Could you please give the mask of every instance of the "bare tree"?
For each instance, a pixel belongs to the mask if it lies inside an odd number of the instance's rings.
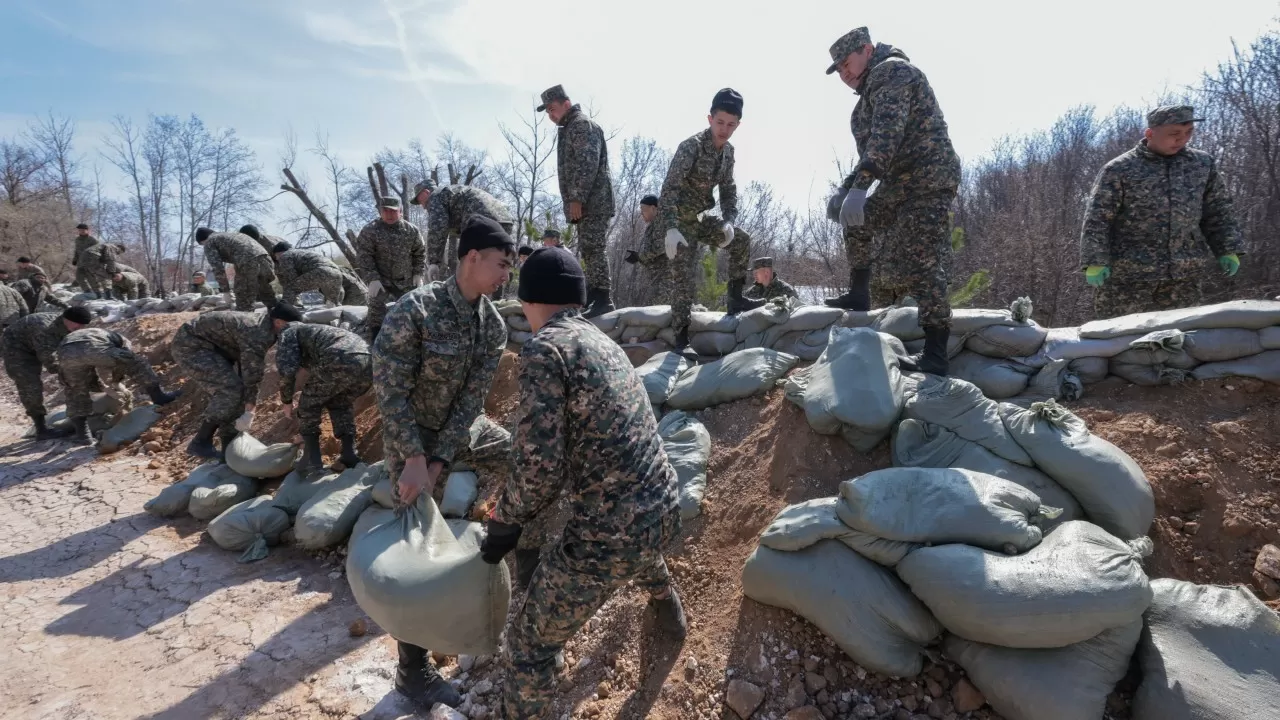
[[[47,165],[44,157],[34,149],[16,141],[0,141],[0,188],[4,193],[4,199],[11,205],[19,205],[30,195],[36,195],[36,189],[32,186],[34,181]]]
[[[535,225],[558,207],[558,201],[548,192],[548,186],[555,177],[554,148],[554,133],[545,123],[540,123],[540,113],[532,113],[531,117],[521,119],[521,127],[513,128],[505,124],[499,125],[505,144],[505,158],[494,169],[499,196],[508,202],[515,216],[517,231],[527,234],[527,228]]]
[[[50,113],[42,118],[29,130],[35,143],[42,151],[48,167],[52,170],[56,178],[56,184],[64,202],[68,218],[74,218],[75,212],[72,195],[79,187],[78,173],[79,169],[79,159],[74,155],[73,147],[75,132],[75,123],[67,118],[60,118]]]

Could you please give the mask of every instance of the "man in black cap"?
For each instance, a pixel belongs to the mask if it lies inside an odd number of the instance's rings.
[[[17,271],[16,272],[17,280],[23,280],[28,278],[37,273],[47,275],[41,267],[35,264],[27,257],[23,256],[18,258],[16,262]]]
[[[65,309],[69,306],[57,298],[53,292],[43,271],[34,273],[26,279],[14,282],[11,287],[23,297],[27,305],[29,314],[37,312],[41,305],[46,303],[59,308]]]
[[[270,253],[277,244],[285,240],[278,236],[262,233],[260,229],[255,225],[251,224],[246,224],[240,228],[239,232],[250,237]]]
[[[423,283],[426,270],[426,247],[420,230],[413,224],[403,218],[399,198],[384,197],[379,200],[379,218],[366,224],[357,237],[355,248],[357,256],[356,271],[366,285],[369,310],[365,325],[365,338],[371,345],[379,332],[389,304]],[[412,202],[416,202],[425,194],[429,196],[428,190],[419,193]]]
[[[234,290],[235,308],[240,311],[251,311],[256,301],[261,301],[268,309],[276,303],[277,299],[272,283],[275,279],[274,265],[268,249],[248,235],[238,232],[226,232],[216,233],[209,228],[201,227],[196,230],[195,239],[204,249],[206,261],[213,270],[217,281],[228,301],[232,299],[231,284],[228,280],[225,263],[230,263],[235,267]]]
[[[798,298],[798,294],[792,286],[778,278],[773,268],[773,257],[761,257],[754,260],[752,264],[752,270],[754,278],[754,284],[743,293],[746,297],[768,301],[778,297]]]
[[[562,85],[557,85],[542,92],[538,112],[546,111],[549,119],[557,125],[557,152],[559,188],[566,221],[576,225],[577,245],[588,281],[588,306],[583,315],[591,318],[614,310],[606,249],[607,229],[615,210],[606,139],[603,129],[570,100]]]
[[[534,333],[520,350],[520,406],[525,410],[516,427],[515,472],[487,520],[481,555],[493,565],[518,546],[528,524],[542,522],[564,493],[573,507],[559,544],[534,571],[525,600],[506,630],[507,675],[502,690],[501,718],[544,718],[555,696],[557,654],[607,600],[633,582],[646,590],[661,633],[682,641],[687,631],[683,609],[662,555],[681,532],[675,473],[668,462],[646,391],[621,348],[581,315],[588,281],[573,254],[561,248],[543,248],[531,255],[522,272],[519,296]]]
[[[868,28],[860,27],[842,36],[830,48],[831,63],[826,74],[839,72],[841,80],[860,97],[850,120],[860,159],[828,205],[829,215],[845,228],[845,241],[851,275],[849,293],[826,301],[829,306],[852,310],[870,309],[872,233],[879,239],[879,262],[876,266],[877,297],[894,304],[910,295],[919,305],[918,320],[925,333],[925,349],[918,363],[921,370],[942,376],[948,374],[947,346],[952,322],[946,282],[951,251],[950,212],[960,182],[960,162],[950,140],[947,124],[927,78],[901,50],[884,43],[872,44]],[[868,198],[868,190],[875,181],[880,183],[874,195]]]
[[[21,403],[34,424],[37,441],[69,436],[72,431],[52,429],[45,424],[46,411],[43,399],[42,369],[57,375],[61,371],[56,359],[57,348],[68,334],[92,323],[92,315],[85,307],[74,307],[59,313],[40,313],[30,314],[11,324],[4,332],[0,344],[6,372],[14,383]]]
[[[673,298],[671,264],[666,254],[664,241],[660,231],[662,223],[655,222],[658,216],[659,200],[658,196],[650,194],[643,197],[640,202],[640,213],[642,220],[646,223],[641,250],[629,250],[624,257],[625,262],[644,267],[650,278],[650,287],[657,304],[671,303]]]
[[[98,238],[91,234],[89,224],[81,223],[76,226],[77,235],[73,242],[73,248],[71,258],[72,265],[77,268],[75,274],[75,285],[85,289],[89,283],[88,277],[79,266],[79,259],[84,250],[100,242]]]
[[[430,495],[451,464],[464,463],[493,484],[504,485],[511,471],[511,434],[483,414],[484,399],[489,394],[507,338],[506,325],[487,296],[506,282],[517,249],[509,234],[492,218],[474,215],[463,228],[458,242],[458,273],[442,281],[435,281],[407,292],[388,312],[373,347],[373,383],[383,421],[383,445],[396,507],[411,505],[424,492]],[[396,689],[428,709],[438,702],[455,707],[462,701],[458,693],[438,672],[428,658],[427,649],[400,641]]]

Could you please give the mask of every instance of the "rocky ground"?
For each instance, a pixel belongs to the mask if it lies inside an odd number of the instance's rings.
[[[391,688],[394,644],[356,607],[342,573],[342,552],[315,555],[280,546],[263,562],[243,566],[209,541],[196,520],[160,521],[142,512],[142,503],[195,464],[181,454],[202,398],[189,392],[150,435],[117,455],[103,458],[63,443],[32,443],[21,438],[26,419],[10,397],[0,400],[0,531],[7,540],[0,554],[0,643],[14,650],[0,655],[0,718],[414,718],[414,713]],[[955,666],[939,656],[917,679],[892,679],[860,669],[803,619],[742,598],[739,573],[761,530],[785,504],[834,494],[839,481],[890,463],[885,447],[863,456],[838,439],[814,435],[799,412],[777,392],[699,413],[714,441],[705,513],[686,525],[683,542],[670,561],[690,617],[691,635],[681,647],[655,637],[642,595],[630,590],[614,598],[566,648],[561,715],[579,718],[843,718],[908,720],[997,717]],[[1174,388],[1138,388],[1120,383],[1094,386],[1077,408],[1096,431],[1133,455],[1151,477],[1159,506],[1149,573],[1203,582],[1252,584],[1259,595],[1275,589],[1253,564],[1264,544],[1280,542],[1280,460],[1277,455],[1280,389],[1247,381],[1220,381]],[[466,717],[488,718],[501,674],[492,658],[438,658],[467,694]],[[173,372],[164,343],[183,316],[146,316],[124,325],[166,377]],[[275,411],[276,378],[268,375],[255,433],[269,442],[288,439],[296,430]],[[506,355],[487,410],[508,423],[514,419],[517,386],[514,355]],[[367,401],[361,408],[362,451],[373,460],[381,455],[376,413]],[[1110,698],[1108,717],[1125,718],[1132,677]]]

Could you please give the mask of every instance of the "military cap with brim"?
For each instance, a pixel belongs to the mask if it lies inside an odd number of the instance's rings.
[[[718,111],[723,111],[733,115],[739,118],[743,117],[743,111],[744,101],[742,95],[732,88],[723,88],[715,94],[712,101],[711,110],[712,114]]]
[[[773,257],[761,257],[755,259],[752,264],[752,269],[773,268]]]
[[[81,223],[76,226],[76,229],[81,230],[86,230],[90,229],[88,225],[84,223]]]
[[[561,238],[561,232],[555,229],[548,228],[544,232],[542,237],[545,239],[557,239],[557,240]]]
[[[833,63],[826,69],[826,74],[831,74],[835,72],[840,64],[851,54],[859,50],[872,41],[867,27],[859,27],[845,34],[832,44],[829,51]]]
[[[418,198],[421,193],[425,190],[435,191],[435,183],[429,179],[424,180],[419,182],[415,186],[412,194],[412,198],[409,202],[414,205],[420,205]]]
[[[543,112],[549,103],[554,102],[568,100],[568,97],[562,85],[556,85],[540,93],[541,103],[536,109],[536,112]]]
[[[395,197],[385,196],[379,199],[379,208],[388,208],[401,209],[400,200]]]
[[[1147,126],[1153,128],[1165,125],[1202,122],[1203,118],[1195,117],[1194,107],[1187,105],[1165,105],[1152,110],[1147,116]]]

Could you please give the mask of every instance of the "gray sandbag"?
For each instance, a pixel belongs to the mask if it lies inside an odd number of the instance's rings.
[[[903,408],[903,417],[939,425],[952,431],[962,438],[979,444],[1000,456],[1022,465],[1033,466],[1032,458],[1009,434],[1001,420],[998,403],[985,397],[976,386],[958,378],[942,378],[928,374],[919,384],[914,395],[907,400]]]
[[[144,511],[159,517],[176,517],[187,511],[193,491],[199,488],[214,488],[230,480],[233,476],[238,477],[228,466],[219,462],[207,462],[192,470],[186,478],[165,488],[155,497],[148,501],[144,506]]]
[[[616,310],[588,320],[603,332],[607,333],[612,330],[615,329],[622,314],[626,309],[625,307],[622,311]],[[523,310],[521,309],[518,315],[523,315]]]
[[[761,331],[750,335],[736,345],[734,351],[741,351],[747,349],[751,349],[764,347],[763,343],[765,332]]]
[[[658,334],[663,328],[655,326],[639,325],[619,325],[616,331],[619,335],[617,341],[621,344],[635,344],[651,342],[657,338]]]
[[[268,546],[277,544],[282,533],[290,528],[290,518],[284,511],[271,505],[271,497],[259,496],[233,506],[212,520],[207,528],[207,532],[217,545],[225,550],[243,551],[238,561],[244,563],[262,560],[268,555]]]
[[[947,429],[928,423],[908,419],[902,421],[894,431],[892,446],[893,464],[898,467],[956,468],[991,475],[1023,487],[1036,495],[1045,506],[1061,509],[1061,514],[1054,518],[1043,518],[1039,526],[1046,532],[1066,521],[1084,519],[1084,514],[1075,498],[1052,479],[1036,468],[1024,466],[999,457],[982,446],[959,437]]]
[[[311,324],[321,324],[330,325],[342,319],[343,314],[341,307],[327,307],[308,311],[303,314],[303,322]]]
[[[669,305],[650,306],[625,308],[617,312],[617,327],[630,327],[634,328],[647,327],[658,329],[671,325],[672,311]]]
[[[1129,349],[1131,343],[1142,335],[1133,334],[1101,339],[1081,339],[1079,328],[1055,328],[1048,331],[1044,342],[1038,351],[1026,357],[1017,358],[1020,362],[1035,367],[1040,367],[1055,359],[1071,361],[1082,358],[1108,358],[1113,357]]]
[[[1055,399],[1078,400],[1083,396],[1084,391],[1083,382],[1068,369],[1068,362],[1064,360],[1055,360],[1038,370],[1032,375],[1026,388],[1015,401],[1019,405],[1028,406],[1033,402]]]
[[[258,481],[232,472],[220,474],[219,482],[215,485],[196,487],[191,491],[187,511],[193,517],[200,520],[211,520],[230,508],[255,496],[258,489]]]
[[[690,317],[689,332],[691,336],[701,333],[720,333],[735,334],[738,323],[738,316],[719,312],[700,311],[691,313]]]
[[[505,299],[492,302],[495,308],[501,316],[505,318],[514,315],[523,315],[523,307],[519,300],[514,299],[508,300]]]
[[[1190,356],[1185,350],[1179,350],[1171,353],[1169,357],[1164,363],[1167,368],[1178,370],[1191,370],[1203,363]]]
[[[919,325],[918,316],[918,308],[913,306],[888,308],[876,318],[872,326],[876,331],[894,336],[904,341],[918,340],[924,338],[924,329]]]
[[[760,545],[772,549],[791,552],[802,550],[824,540],[837,540],[866,558],[886,567],[894,567],[903,557],[922,545],[915,543],[889,540],[850,528],[840,520],[837,510],[842,501],[838,496],[808,501],[789,506],[780,511],[760,537]]]
[[[1090,520],[1121,539],[1128,540],[1146,535],[1154,518],[1155,506],[1151,487],[1141,467],[1123,451],[1106,440],[1091,433],[1083,420],[1054,401],[1045,401],[1024,409],[1008,404],[1000,405],[1000,415],[1011,436],[1027,451],[1037,467],[1055,480],[1076,498]]]
[[[484,535],[483,524],[461,520],[445,521],[431,498],[423,492],[414,504],[398,512],[373,505],[365,510],[357,522],[348,545],[346,568],[347,578],[356,601],[369,617],[392,637],[445,654],[486,655],[496,653],[512,595],[510,579],[505,562],[490,566],[480,557],[479,548]]]
[[[394,509],[393,488],[389,474],[385,467],[385,461],[380,461],[371,467],[377,468],[379,474],[373,484],[372,495],[372,499],[375,504],[388,509]]]
[[[1087,521],[1066,522],[1045,536],[1040,544],[1023,554],[1012,556],[960,544],[918,548],[897,564],[897,574],[948,631],[967,639],[1008,648],[1056,648],[1082,642],[1104,631],[1138,622],[1151,601],[1151,588],[1141,566],[1142,558],[1151,553],[1151,541],[1145,537],[1127,544]]]
[[[511,330],[526,332],[532,332],[531,326],[528,320],[522,315],[511,315],[506,318],[507,324]]]
[[[970,351],[962,352],[951,361],[949,373],[952,377],[963,379],[977,386],[986,397],[993,399],[1005,399],[1017,396],[1025,390],[1031,374],[1035,369],[1013,360],[993,358]]]
[[[1221,362],[1205,363],[1191,371],[1191,376],[1197,380],[1207,380],[1234,377],[1248,377],[1272,383],[1280,384],[1280,350],[1268,350],[1252,356]]]
[[[643,383],[652,407],[656,410],[665,403],[679,376],[689,368],[690,362],[679,354],[672,352],[664,352],[653,356],[635,370]]]
[[[465,518],[478,496],[479,480],[475,472],[467,471],[454,471],[448,475],[439,507],[441,514],[447,518]]]
[[[1273,720],[1280,717],[1280,618],[1244,587],[1199,585],[1172,579],[1152,580],[1153,600],[1146,616],[1146,628],[1137,651],[1143,678],[1131,704],[1133,720]]]
[[[967,336],[953,334],[948,337],[947,352],[948,359],[954,359],[966,350],[965,343]],[[926,342],[922,337],[921,339],[906,341],[903,344],[909,354],[916,355],[923,353]]]
[[[793,367],[799,360],[795,356],[763,348],[756,348],[733,353],[721,359],[691,368],[680,375],[667,399],[667,406],[683,410],[697,410],[763,393],[774,386],[778,379]]]
[[[739,342],[744,342],[749,336],[764,332],[773,326],[786,321],[790,316],[793,305],[782,299],[777,299],[766,303],[760,307],[739,314],[735,333]]]
[[[743,568],[742,585],[744,595],[758,602],[792,611],[811,622],[857,663],[870,670],[898,677],[912,677],[921,672],[925,647],[940,634],[941,628],[928,611],[891,572],[862,557],[839,542],[824,540],[797,552],[786,552],[758,546]]]
[[[1134,347],[1131,344],[1131,348],[1109,359],[1112,364],[1140,365],[1147,366],[1163,365],[1170,358],[1170,352],[1162,348]]]
[[[1089,384],[1095,384],[1105,379],[1109,372],[1109,363],[1107,358],[1095,357],[1085,357],[1068,361],[1068,371],[1077,376],[1082,383]]]
[[[672,327],[667,327],[659,330],[656,336],[655,340],[666,344],[669,349],[676,345],[676,332]]]
[[[678,477],[678,489],[681,519],[687,520],[699,515],[705,493],[707,469],[711,448],[711,437],[702,422],[681,411],[674,411],[663,417],[658,426],[658,433],[662,439],[668,460]]]
[[[785,321],[766,329],[763,345],[769,347],[775,347],[781,337],[789,333],[799,331],[808,332],[818,330],[825,330],[840,320],[844,315],[845,310],[820,305],[818,306],[806,306],[795,309]]]
[[[1089,322],[1079,329],[1082,338],[1107,338],[1131,334],[1143,334],[1157,330],[1178,329],[1184,332],[1201,329],[1224,328],[1237,328],[1257,330],[1280,324],[1280,301],[1256,300],[1235,300],[1212,305],[1142,313]]]
[[[1130,349],[1145,349],[1151,351],[1164,350],[1172,353],[1182,349],[1184,345],[1185,333],[1175,328],[1149,332],[1130,343]]]
[[[1264,328],[1258,331],[1259,335],[1259,342],[1263,350],[1273,350],[1280,349],[1280,326]]]
[[[372,487],[379,474],[377,468],[362,464],[346,470],[337,479],[309,498],[298,511],[294,525],[296,542],[303,549],[315,550],[334,546],[346,541],[361,514],[372,502]]]
[[[1038,496],[1020,486],[993,476],[971,471],[946,468],[899,467],[874,471],[841,483],[840,494],[842,502],[835,507],[839,518],[847,527],[890,540],[928,544],[962,543],[1013,554],[1029,550],[1042,540],[1041,522],[1058,517],[1062,510],[1044,506]]]
[[[304,504],[316,494],[335,484],[340,477],[339,473],[326,472],[308,477],[297,471],[292,471],[284,479],[274,494],[272,500],[273,505],[283,510],[291,516],[296,515]]]
[[[279,443],[267,446],[246,433],[240,433],[230,444],[225,453],[225,460],[236,472],[247,477],[264,479],[285,476],[292,470],[299,449],[290,443]]]
[[[846,312],[837,324],[841,327],[852,328],[873,327],[877,319],[884,313],[886,309],[876,309],[869,311],[861,311],[851,310]]]
[[[340,307],[342,314],[342,321],[345,323],[354,324],[363,323],[367,318],[368,310],[368,306],[360,306],[344,305]]]
[[[949,634],[944,639],[943,646],[945,653],[960,665],[991,706],[1008,720],[1097,720],[1105,715],[1107,697],[1126,674],[1143,628],[1142,621],[1103,631],[1093,638],[1061,648],[1045,649],[1012,649],[974,642]]]
[[[966,348],[974,352],[991,357],[1004,358],[1019,358],[1035,354],[1042,346],[1049,331],[1029,319],[1026,323],[1007,325],[991,325],[968,336],[965,343]]]
[[[1185,381],[1188,376],[1187,372],[1159,364],[1148,364],[1119,362],[1116,358],[1111,358],[1108,362],[1108,372],[1136,385],[1148,387],[1177,384]]]
[[[103,454],[115,452],[125,445],[139,438],[149,429],[162,419],[162,415],[154,405],[145,405],[133,409],[115,422],[113,426],[103,432],[97,444],[98,451]]]

